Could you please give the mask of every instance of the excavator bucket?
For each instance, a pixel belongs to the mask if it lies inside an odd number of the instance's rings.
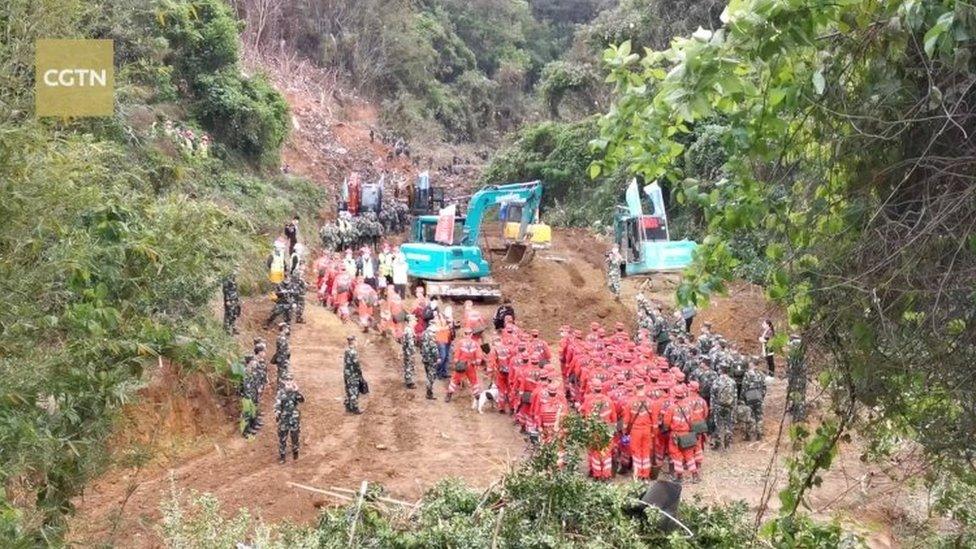
[[[504,261],[506,263],[521,266],[525,265],[531,262],[535,254],[535,248],[529,243],[517,242],[513,242],[508,244]]]

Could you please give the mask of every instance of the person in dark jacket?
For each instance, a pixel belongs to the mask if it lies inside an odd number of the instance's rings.
[[[284,232],[285,236],[288,240],[289,243],[287,253],[290,258],[298,241],[298,230],[299,216],[295,215],[292,220],[292,221],[285,225]]]
[[[503,302],[497,309],[493,319],[494,330],[499,331],[503,329],[505,325],[505,318],[510,315],[514,321],[515,316],[515,312],[510,299],[506,297]]]

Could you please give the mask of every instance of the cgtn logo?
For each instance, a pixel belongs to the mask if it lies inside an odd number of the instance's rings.
[[[60,86],[71,87],[77,86],[82,87],[107,86],[107,70],[103,69],[98,70],[92,69],[47,69],[44,74],[43,79],[45,86],[56,87]]]
[[[112,40],[43,39],[37,42],[35,65],[35,103],[37,115],[43,117],[89,117],[112,116],[114,112],[114,68],[113,63],[114,45]]]

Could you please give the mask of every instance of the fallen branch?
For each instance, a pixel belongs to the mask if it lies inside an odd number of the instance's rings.
[[[350,530],[349,540],[349,544],[352,545],[355,538],[355,533],[358,523],[360,513],[364,497],[366,493],[368,485],[368,482],[364,480],[361,485],[357,502],[356,508]]]
[[[375,499],[388,503],[400,505],[406,507],[412,507],[416,504],[408,502],[387,497],[377,495]],[[341,492],[347,492],[353,494],[357,493],[353,490],[346,488],[331,486],[328,489]]]
[[[338,493],[292,482],[288,482],[289,485],[309,491],[326,495],[339,499],[342,499],[346,501],[352,501],[354,497],[346,494]]]

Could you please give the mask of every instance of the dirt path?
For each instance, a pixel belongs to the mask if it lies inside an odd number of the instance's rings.
[[[406,390],[398,364],[390,358],[389,342],[376,337],[360,338],[364,372],[373,392],[360,402],[365,413],[357,417],[343,413],[341,359],[345,336],[353,330],[318,305],[307,309],[307,324],[300,325],[293,336],[293,371],[307,402],[302,406],[302,453],[299,461],[277,464],[277,442],[271,409],[273,397],[267,390],[262,403],[266,427],[250,442],[230,433],[213,441],[212,450],[149,471],[117,470],[106,474],[81,497],[73,538],[83,543],[99,541],[141,546],[152,545],[159,516],[159,503],[176,487],[215,494],[228,511],[247,506],[269,520],[312,521],[320,506],[336,503],[287,485],[289,481],[318,486],[357,487],[362,480],[381,483],[395,496],[414,500],[441,478],[459,477],[476,486],[487,486],[521,456],[525,445],[506,417],[494,413],[476,414],[469,409],[470,399],[460,398],[449,404],[424,399],[423,389]],[[441,398],[445,388],[434,389]]]

